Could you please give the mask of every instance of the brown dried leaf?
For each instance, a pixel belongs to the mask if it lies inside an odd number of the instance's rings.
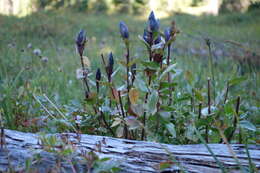
[[[134,88],[130,88],[132,89],[129,91],[129,97],[131,104],[136,104],[139,98],[139,93],[138,89]]]
[[[89,57],[83,56],[83,63],[86,67],[90,68],[91,64],[89,59],[87,58]]]

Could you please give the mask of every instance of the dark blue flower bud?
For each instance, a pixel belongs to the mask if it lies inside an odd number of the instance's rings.
[[[109,57],[109,64],[108,62],[109,66],[110,67],[113,69],[114,61],[112,52],[110,52]]]
[[[80,55],[81,57],[83,54],[84,48],[86,41],[86,32],[84,30],[80,30],[80,31],[77,36],[76,41],[77,48],[78,52]]]
[[[97,93],[99,93],[99,83],[101,79],[101,73],[100,68],[98,68],[96,74],[96,83]]]
[[[159,29],[159,22],[155,17],[154,12],[152,11],[149,16],[148,21],[148,26],[150,31],[153,32],[160,30]]]
[[[96,80],[99,81],[101,80],[101,72],[99,67],[96,72]]]
[[[109,56],[108,59],[109,57],[108,61],[108,65],[106,69],[107,69],[108,78],[109,82],[111,81],[111,77],[113,72],[113,69],[114,61],[112,52],[110,52]]]
[[[157,44],[161,42],[161,36],[158,36],[156,40],[155,39],[154,44]]]
[[[128,39],[129,37],[129,33],[127,25],[122,21],[121,21],[119,25],[121,37],[124,39]]]
[[[167,43],[170,39],[171,35],[171,28],[167,27],[169,28],[167,28],[164,30],[165,40]]]

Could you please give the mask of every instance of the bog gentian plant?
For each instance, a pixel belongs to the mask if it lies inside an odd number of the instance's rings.
[[[120,88],[116,87],[112,79],[114,78],[114,65],[115,65],[113,53],[109,53],[107,62],[105,60],[103,54],[101,55],[107,77],[107,81],[102,81],[100,68],[97,69],[94,83],[96,88],[95,90],[89,87],[87,75],[84,75],[84,82],[86,86],[88,95],[86,98],[87,107],[92,107],[93,112],[87,112],[90,114],[97,114],[98,125],[110,131],[112,135],[133,139],[146,139],[147,134],[153,132],[152,129],[155,123],[157,130],[160,126],[159,119],[159,114],[165,101],[165,97],[171,96],[168,91],[165,96],[164,90],[168,89],[172,89],[171,85],[162,87],[162,82],[167,73],[169,79],[174,66],[170,66],[170,56],[168,51],[167,62],[164,62],[167,52],[165,50],[166,47],[170,48],[170,43],[174,41],[177,32],[171,27],[165,30],[165,34],[163,34],[159,31],[160,25],[153,12],[150,13],[147,23],[147,27],[144,30],[143,36],[139,37],[146,46],[149,58],[147,60],[143,59],[130,59],[130,49],[129,30],[125,22],[121,21],[119,24],[119,32],[121,37],[124,42],[126,51],[125,56],[125,62],[122,63],[124,71],[126,77],[126,81],[121,81],[122,85]],[[77,50],[81,58],[82,69],[85,71],[83,60],[83,56],[86,39],[86,35],[84,30],[81,30],[78,35],[76,41]],[[140,63],[140,67],[137,70],[137,63]],[[146,82],[139,83],[144,79],[147,79]],[[158,117],[152,120],[151,117]]]
[[[105,135],[110,135],[129,139],[146,140],[156,140],[160,142],[168,142],[181,143],[196,142],[200,139],[196,135],[199,130],[204,134],[205,141],[209,142],[214,130],[218,128],[217,123],[221,117],[223,110],[233,110],[230,107],[226,108],[227,104],[231,104],[225,96],[224,106],[217,107],[215,101],[211,96],[211,79],[208,80],[207,90],[204,94],[197,89],[192,87],[192,74],[189,73],[185,74],[188,91],[183,92],[183,88],[179,87],[176,78],[181,72],[171,55],[173,46],[177,36],[180,32],[173,21],[169,27],[165,28],[163,32],[159,31],[161,27],[153,12],[151,12],[146,23],[143,34],[139,38],[144,45],[147,54],[141,58],[132,58],[130,54],[130,45],[135,43],[130,41],[130,32],[125,22],[120,21],[118,34],[120,35],[124,44],[124,57],[116,61],[115,57],[111,51],[107,56],[100,54],[104,69],[104,78],[102,75],[102,68],[100,67],[96,70],[94,80],[86,71],[83,60],[84,49],[86,41],[86,34],[82,29],[77,36],[76,43],[77,49],[81,59],[82,69],[84,72],[83,79],[86,95],[85,99],[83,119],[79,128],[86,133],[91,133]],[[228,142],[232,139],[239,120],[238,115],[240,106],[236,106],[236,118],[231,123],[236,124],[234,128],[225,131],[228,137]],[[194,101],[198,100],[198,104]]]
[[[84,30],[80,30],[80,31],[77,36],[76,39],[76,45],[78,53],[80,57],[82,69],[83,79],[83,81],[85,85],[84,89],[86,86],[85,93],[85,97],[88,98],[89,96],[90,89],[88,83],[87,74],[88,76],[87,72],[86,68],[85,68],[83,55],[85,47],[86,41],[87,41],[86,36],[86,32]]]

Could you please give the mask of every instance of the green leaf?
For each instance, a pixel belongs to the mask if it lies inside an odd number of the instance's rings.
[[[235,113],[233,106],[229,103],[228,103],[226,104],[225,104],[224,108],[225,114],[230,115],[236,114]]]
[[[176,108],[171,107],[173,106],[161,105],[160,108],[165,111],[170,112],[177,110],[176,109]]]
[[[159,165],[159,169],[162,170],[167,169],[165,168],[170,168],[173,163],[169,162],[161,162]]]
[[[208,116],[215,115],[213,114],[217,111],[217,107],[213,106],[210,107],[211,112],[212,113],[208,114],[208,107],[203,108],[201,111],[202,116],[207,117]]]
[[[129,116],[125,118],[125,123],[126,121],[127,126],[129,126],[129,130],[133,130],[138,128],[141,127],[141,123],[138,121],[136,117],[132,116]]]
[[[110,160],[112,158],[105,157],[103,158],[102,158],[98,161],[103,162]]]
[[[141,91],[145,92],[149,92],[149,91],[146,84],[143,79],[140,79],[139,77],[135,79],[137,80],[134,82],[134,86],[140,90]]]
[[[171,115],[171,113],[170,112],[160,111],[159,110],[159,114],[163,119],[168,120],[170,119]]]
[[[194,90],[195,95],[196,99],[200,101],[200,102],[204,102],[204,97],[202,95],[201,91],[197,90]]]
[[[153,91],[149,97],[148,98],[148,110],[149,108],[148,112],[152,115],[154,115],[157,111],[158,94],[159,93],[155,90],[153,90]]]
[[[168,82],[161,82],[160,85],[160,90],[165,89],[172,88],[178,85],[176,84],[178,83],[174,82],[170,83]]]
[[[141,62],[143,66],[149,69],[153,70],[157,70],[160,66],[159,64],[155,62],[152,62],[148,61],[150,62],[144,61]]]
[[[144,108],[142,104],[137,104],[135,105],[131,104],[131,109],[133,112],[139,116],[143,115],[144,111]]]
[[[185,136],[190,140],[196,142],[198,139],[198,137],[197,137],[193,126],[191,124],[189,125],[188,125],[187,129],[186,127]]]
[[[246,120],[242,120],[241,122],[240,120],[240,125],[241,127],[254,132],[256,131],[256,127],[250,122]]]
[[[225,129],[224,134],[226,136],[230,136],[233,132],[235,129],[234,127],[229,127]]]
[[[111,127],[114,127],[120,124],[121,124],[122,120],[119,118],[115,118],[115,119],[112,124]]]
[[[242,76],[244,77],[239,77],[231,79],[229,82],[229,86],[231,86],[239,84],[248,79],[247,78],[246,76]]]
[[[117,138],[118,137],[123,137],[124,131],[124,127],[123,126],[119,126],[116,131]]]
[[[176,64],[172,64],[166,68],[162,73],[159,78],[160,81],[168,72],[174,71],[174,69],[176,66]]]
[[[166,127],[169,132],[173,137],[174,138],[176,138],[176,132],[174,124],[170,123],[166,124]]]
[[[194,80],[194,78],[191,71],[185,71],[185,75],[184,73],[186,79],[190,85],[191,85]]]

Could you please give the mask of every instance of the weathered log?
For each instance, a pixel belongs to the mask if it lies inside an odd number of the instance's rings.
[[[87,164],[81,161],[79,156],[81,155],[83,150],[88,151],[94,151],[100,158],[107,157],[112,159],[112,161],[118,162],[122,172],[136,173],[139,172],[160,172],[158,169],[159,165],[167,162],[172,163],[171,167],[161,172],[178,172],[181,170],[185,170],[188,172],[204,172],[208,173],[221,172],[219,167],[215,160],[203,144],[187,145],[176,145],[162,144],[151,142],[120,139],[108,137],[88,135],[84,134],[80,135],[80,140],[78,135],[72,133],[60,134],[56,134],[57,138],[61,139],[74,146],[75,152],[71,157],[72,163],[63,158],[58,163],[57,160],[57,154],[46,151],[41,141],[38,134],[26,133],[10,130],[5,130],[5,143],[2,149],[0,149],[0,171],[5,172],[9,169],[18,172],[25,170],[26,160],[31,159],[32,161],[31,167],[38,172],[52,172],[55,168],[57,172],[87,172]],[[209,144],[209,146],[222,164],[231,172],[240,172],[238,165],[227,146],[223,144]],[[234,144],[231,146],[241,165],[248,167],[249,161],[244,145]],[[260,166],[260,145],[249,145],[248,147],[251,159],[256,168],[259,170]],[[41,157],[40,161],[36,161],[32,159],[37,152]],[[61,169],[57,171],[57,164],[58,164]],[[60,146],[53,147],[59,150]],[[67,140],[63,140],[65,136]]]

